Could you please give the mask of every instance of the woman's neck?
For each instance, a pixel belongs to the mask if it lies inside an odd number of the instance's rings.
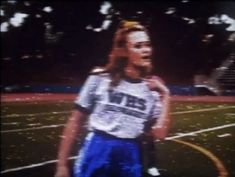
[[[140,79],[141,75],[140,77],[140,71],[135,68],[132,66],[127,66],[125,69],[125,75],[130,78],[133,79]]]

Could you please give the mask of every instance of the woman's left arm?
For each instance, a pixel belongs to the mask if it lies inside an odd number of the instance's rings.
[[[162,140],[166,138],[169,131],[170,126],[171,122],[170,111],[170,92],[168,88],[165,85],[162,80],[155,76],[154,76],[150,79],[148,79],[149,86],[151,90],[155,90],[159,92],[161,96],[162,106],[162,108],[160,116],[157,120],[155,124],[152,128],[152,132],[155,138],[160,139]]]

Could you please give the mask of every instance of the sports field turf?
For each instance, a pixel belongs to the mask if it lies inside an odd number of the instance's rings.
[[[174,120],[171,131],[166,141],[156,141],[157,165],[162,176],[167,177],[234,177],[235,173],[235,103],[223,103],[187,102],[173,101],[171,113]],[[53,175],[58,146],[64,124],[73,107],[72,101],[53,101],[47,102],[33,101],[31,102],[2,102],[1,107],[1,176],[6,177],[52,177]],[[76,156],[76,150],[80,143],[80,139],[77,139],[77,145],[73,151],[72,157]]]

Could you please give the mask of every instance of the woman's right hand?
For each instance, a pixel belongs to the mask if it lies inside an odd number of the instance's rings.
[[[69,168],[66,166],[59,166],[61,167],[57,167],[56,172],[54,177],[70,177],[70,175]]]
[[[152,90],[158,90],[162,96],[168,96],[170,95],[170,91],[169,90],[164,83],[159,77],[155,76],[152,76],[146,79],[143,80],[147,81],[148,85],[151,91]]]

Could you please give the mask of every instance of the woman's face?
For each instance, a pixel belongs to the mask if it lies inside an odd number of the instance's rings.
[[[130,65],[138,67],[150,67],[151,65],[152,48],[151,45],[149,37],[145,31],[132,31],[134,32],[130,32],[127,36],[127,52],[129,60],[128,63]]]

